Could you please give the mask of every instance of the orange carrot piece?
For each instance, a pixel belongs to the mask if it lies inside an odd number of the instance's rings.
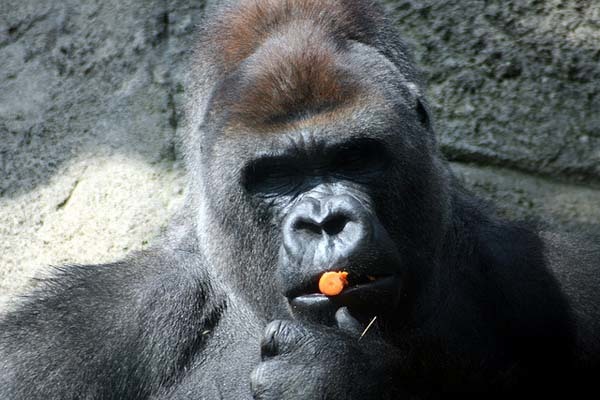
[[[319,289],[322,294],[329,296],[334,296],[340,294],[344,288],[349,284],[347,279],[348,273],[346,272],[339,272],[331,271],[329,272],[325,272],[321,277],[319,281]]]

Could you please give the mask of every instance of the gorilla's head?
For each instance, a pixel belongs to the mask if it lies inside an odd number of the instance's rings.
[[[357,2],[321,1],[283,2],[295,9],[294,18],[281,18],[278,5],[254,10],[256,2],[244,1],[222,15],[210,17],[214,22],[205,29],[195,60],[199,66],[192,76],[194,88],[187,140],[191,200],[197,216],[198,235],[209,260],[218,260],[214,268],[232,292],[247,298],[258,314],[269,318],[291,310],[294,316],[327,323],[334,309],[345,304],[360,318],[368,318],[409,302],[425,280],[432,279],[449,220],[445,165],[441,162],[415,70],[406,51],[394,32],[361,30],[365,19],[383,19],[378,8],[361,9]],[[349,272],[349,287],[339,296],[327,297],[318,293],[317,282],[324,271],[341,270]],[[318,5],[319,16],[311,14]]]

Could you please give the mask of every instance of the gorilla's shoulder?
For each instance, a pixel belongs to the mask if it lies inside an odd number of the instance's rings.
[[[577,340],[579,349],[585,349],[578,355],[585,361],[592,361],[591,358],[595,358],[596,362],[600,364],[600,338],[596,332],[600,332],[600,310],[599,306],[600,302],[600,254],[600,237],[592,235],[577,235],[546,231],[539,233],[545,244],[547,265],[560,283],[561,289],[568,299],[570,307],[577,325]]]
[[[121,260],[103,264],[82,265],[78,264],[54,267],[41,278],[36,279],[35,289],[17,299],[12,310],[0,320],[0,326],[15,328],[29,325],[34,330],[37,325],[42,330],[57,332],[73,323],[80,323],[85,320],[85,325],[93,326],[97,322],[102,330],[117,330],[126,325],[145,324],[144,319],[159,318],[168,320],[183,308],[197,313],[196,317],[212,313],[211,309],[220,307],[219,297],[214,289],[214,279],[209,277],[208,270],[197,248],[193,233],[193,227],[183,224],[176,218],[156,244],[145,250],[134,252]],[[43,326],[45,320],[54,322],[54,326],[49,330]],[[114,325],[106,325],[106,317],[115,316]],[[19,324],[12,320],[18,314]],[[57,318],[66,320],[56,325]],[[126,320],[117,314],[128,315]]]
[[[42,398],[45,393],[50,398],[63,398],[63,390],[83,394],[80,398],[138,398],[140,387],[149,392],[179,373],[192,362],[192,357],[205,346],[207,335],[217,324],[226,304],[214,290],[202,260],[194,250],[193,243],[183,235],[178,238],[171,236],[150,249],[134,253],[120,261],[97,265],[73,265],[55,268],[51,275],[39,280],[37,288],[19,300],[12,310],[0,318],[0,366],[0,398],[21,398],[21,393],[29,393],[28,398]],[[47,365],[55,366],[56,370],[48,375]],[[95,381],[107,384],[100,389],[94,385]]]

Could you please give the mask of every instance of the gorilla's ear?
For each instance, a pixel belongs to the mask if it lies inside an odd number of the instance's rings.
[[[418,120],[425,129],[430,130],[431,128],[431,121],[428,108],[420,98],[417,98],[416,102],[415,111],[416,111]]]

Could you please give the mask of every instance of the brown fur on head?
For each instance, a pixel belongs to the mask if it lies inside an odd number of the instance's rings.
[[[290,23],[302,21],[310,21],[339,42],[347,40],[355,40],[367,43],[371,41],[375,33],[369,31],[376,25],[373,20],[382,17],[379,13],[373,10],[379,10],[370,1],[334,0],[239,0],[232,6],[226,8],[215,20],[209,29],[213,32],[209,35],[214,39],[213,46],[222,68],[227,71],[231,70],[257,50],[269,37],[277,35],[281,30],[285,30]]]
[[[264,127],[289,122],[309,114],[316,114],[338,107],[350,104],[358,92],[358,85],[341,63],[344,58],[343,51],[318,27],[307,21],[299,21],[290,24],[288,30],[273,40],[269,40],[249,58],[244,68],[235,99],[229,104],[235,120],[251,125]]]
[[[214,59],[216,72],[225,83],[217,97],[230,112],[235,121],[254,126],[265,127],[287,122],[308,114],[315,114],[348,104],[356,97],[359,88],[356,80],[351,78],[346,63],[345,49],[349,40],[370,43],[375,40],[375,32],[368,31],[376,24],[369,20],[380,18],[379,10],[368,1],[330,0],[242,0],[226,8],[212,21],[204,35],[211,39],[203,44],[212,50],[210,54]]]

